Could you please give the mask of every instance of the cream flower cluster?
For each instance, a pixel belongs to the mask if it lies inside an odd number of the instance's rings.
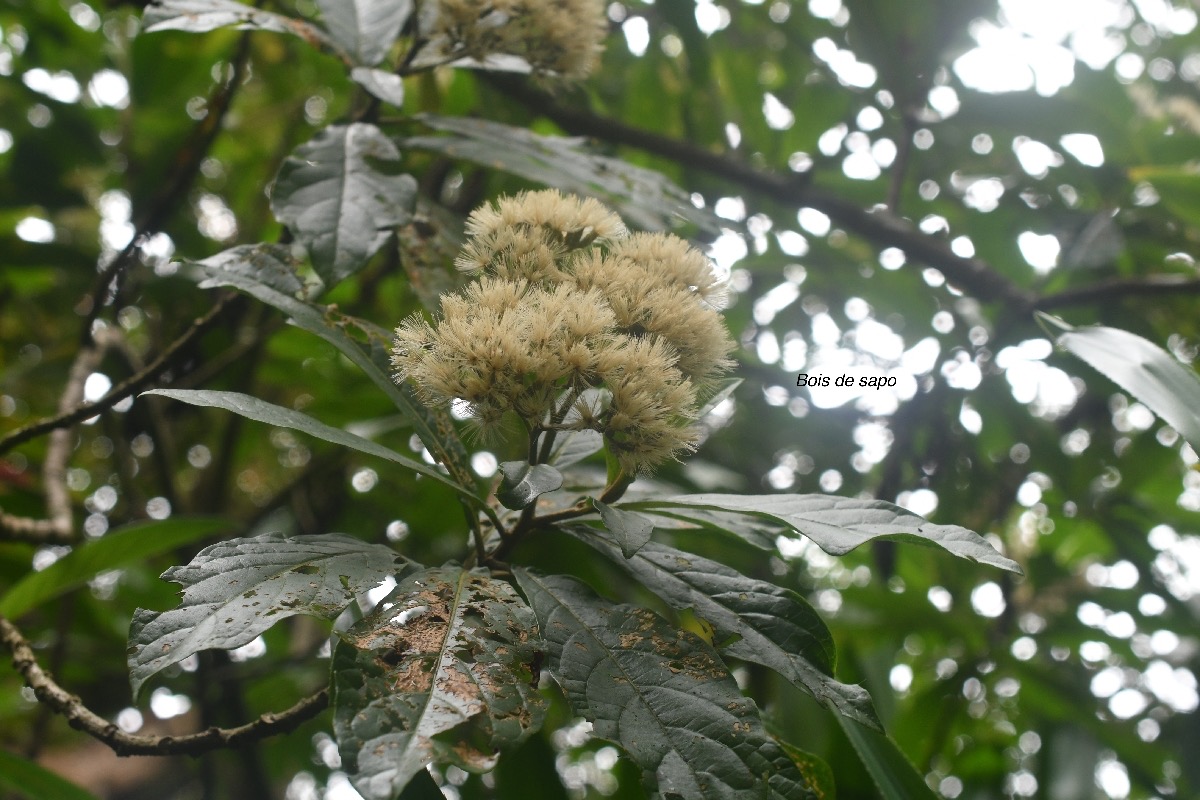
[[[509,55],[521,57],[539,74],[550,74],[566,80],[579,80],[590,74],[597,66],[607,28],[604,3],[599,0],[438,0],[432,33],[452,46],[457,53],[483,62],[490,55]]]
[[[443,297],[440,317],[433,326],[416,314],[397,328],[393,360],[399,380],[412,379],[430,402],[468,401],[483,430],[497,430],[506,414],[514,413],[530,431],[594,429],[600,432],[627,474],[648,470],[695,446],[696,389],[710,387],[731,365],[732,342],[714,305],[723,289],[705,256],[670,234],[627,233],[620,218],[596,201],[546,191],[525,193],[476,210],[467,221],[468,241],[456,263],[478,277],[464,291]],[[607,389],[606,402],[591,408],[582,397],[585,389]]]

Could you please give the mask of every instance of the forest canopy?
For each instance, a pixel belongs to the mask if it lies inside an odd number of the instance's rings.
[[[1198,790],[1200,627],[1200,273],[1200,16],[1185,0],[614,0],[152,0],[2,0],[0,13],[0,797],[56,798],[696,798],[1188,798]]]

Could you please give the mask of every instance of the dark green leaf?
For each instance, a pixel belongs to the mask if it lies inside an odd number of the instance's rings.
[[[1083,328],[1069,328],[1057,338],[1058,343],[1134,396],[1174,428],[1200,454],[1200,381],[1194,371],[1184,366],[1168,352],[1140,336],[1123,330],[1108,327],[1095,326]],[[1043,317],[1063,328],[1064,323],[1047,316]]]
[[[812,786],[817,797],[823,800],[833,800],[836,796],[836,786],[833,772],[828,763],[813,754],[796,747],[780,738],[777,734],[773,734],[777,743],[798,767]]]
[[[137,609],[130,627],[128,659],[135,698],[145,681],[161,670],[203,649],[232,649],[248,643],[279,620],[299,613],[332,620],[357,594],[373,588],[394,572],[401,557],[386,546],[368,544],[340,533],[286,538],[276,533],[258,537],[233,539],[205,548],[186,566],[171,567],[161,578],[184,585],[181,607],[163,612]]]
[[[94,795],[35,763],[0,748],[0,789],[11,791],[24,800],[97,800]]]
[[[230,527],[228,521],[212,518],[181,518],[134,523],[109,533],[100,539],[80,546],[42,571],[29,573],[0,597],[0,615],[15,618],[51,599],[79,586],[100,572],[140,563],[194,541],[217,534]]]
[[[288,248],[281,245],[260,243],[252,245],[238,245],[207,259],[202,263],[231,274],[243,276],[276,291],[292,297],[300,297],[306,288],[296,272],[296,262]]]
[[[329,126],[311,140],[299,146],[281,167],[272,191],[271,206],[277,218],[288,226],[310,252],[315,270],[329,287],[362,268],[368,259],[382,246],[394,227],[409,220],[416,193],[416,180],[407,175],[392,175],[379,171],[375,164],[399,164],[400,151],[376,126],[364,123]]]
[[[293,34],[305,40],[326,47],[333,45],[321,30],[306,22],[265,11],[230,0],[154,0],[146,8],[143,21],[147,33],[168,30],[180,30],[194,33],[205,32],[228,26],[235,26],[240,29],[254,29]]]
[[[343,760],[357,789],[369,800],[389,800],[397,796],[414,776],[433,760],[477,772],[493,768],[497,750],[517,744],[541,726],[545,703],[535,689],[534,665],[540,642],[533,613],[508,584],[489,577],[486,572],[447,567],[411,574],[369,615],[343,634],[333,656],[335,728]]]
[[[934,800],[935,796],[925,783],[923,779],[893,741],[885,734],[865,728],[852,720],[838,716],[839,723],[877,787],[884,800]]]
[[[457,491],[470,497],[474,480],[466,465],[466,452],[446,413],[425,407],[409,384],[397,385],[389,374],[388,353],[390,337],[385,331],[352,317],[336,316],[313,305],[285,294],[257,280],[251,272],[233,269],[233,265],[218,261],[224,254],[190,264],[203,276],[199,285],[203,288],[218,286],[234,287],[289,315],[292,323],[329,343],[363,372],[396,406],[412,423],[419,438],[439,462],[446,466],[458,484]],[[368,335],[369,343],[364,344],[349,336],[347,328],[360,328]]]
[[[316,0],[323,20],[333,39],[359,64],[373,66],[384,59],[413,9],[412,0]]]
[[[525,461],[502,462],[498,467],[504,478],[496,492],[497,499],[509,509],[522,509],[532,503],[542,494],[556,490],[562,486],[564,476],[555,468],[547,464],[531,465]]]
[[[817,797],[811,785],[787,755],[765,731],[753,701],[743,696],[715,651],[697,635],[676,630],[648,609],[608,603],[575,580],[560,576],[540,576],[518,568],[513,571],[537,615],[546,643],[550,666],[575,711],[592,722],[594,735],[620,744],[643,771],[645,785],[664,797],[675,795],[692,800],[798,800]]]
[[[600,451],[604,445],[602,434],[595,430],[588,429],[576,431],[565,431],[559,432],[547,462],[560,469],[573,465]]]
[[[660,174],[617,159],[588,153],[581,138],[540,136],[523,129],[479,119],[455,118],[424,114],[418,118],[431,128],[452,133],[448,136],[411,137],[403,141],[405,145],[475,162],[490,168],[502,170],[567,191],[593,196],[620,209],[626,220],[639,227],[654,230],[670,229],[685,220],[707,231],[719,232],[719,221],[708,212],[696,208],[687,193]]]
[[[622,510],[594,499],[593,504],[599,513],[605,526],[611,533],[625,559],[631,558],[649,542],[653,532],[654,522],[652,518],[638,512]]]
[[[745,576],[722,564],[654,542],[647,543],[634,557],[620,557],[616,544],[595,528],[576,526],[566,528],[570,534],[592,546],[631,572],[642,585],[678,610],[690,609],[715,628],[714,642],[729,642],[720,652],[773,669],[832,709],[873,727],[880,727],[868,694],[862,687],[840,683],[832,677],[835,663],[835,646],[830,632],[816,611],[796,592]]]
[[[745,513],[782,522],[813,541],[824,551],[833,555],[842,555],[867,542],[877,539],[885,539],[935,545],[959,557],[997,567],[1021,574],[1018,563],[1001,555],[977,533],[956,525],[936,525],[887,501],[819,495],[776,494],[771,495],[697,494],[623,504],[636,509],[697,507]]]
[[[477,499],[471,492],[448,478],[435,468],[414,460],[383,446],[345,430],[327,425],[298,411],[266,402],[252,396],[234,392],[203,390],[156,389],[145,392],[144,395],[163,396],[198,406],[224,409],[259,422],[303,432],[323,440],[391,461],[449,486],[468,499]]]

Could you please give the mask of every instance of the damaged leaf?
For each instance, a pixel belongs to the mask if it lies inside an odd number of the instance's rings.
[[[130,627],[128,660],[134,697],[152,675],[204,649],[232,649],[248,643],[279,620],[299,613],[333,620],[358,593],[369,590],[397,571],[396,564],[403,558],[386,546],[368,544],[344,534],[331,534],[285,538],[279,534],[228,540],[203,549],[188,565],[169,568],[161,577],[185,586],[180,607],[163,612],[137,609]]]
[[[468,571],[451,566],[411,574],[369,615],[342,635],[333,656],[335,729],[343,763],[358,791],[368,800],[391,800],[429,763],[452,764],[469,771],[491,770],[501,749],[518,743],[541,727],[545,703],[537,691],[534,667],[540,660],[542,648],[534,615],[509,584],[492,579],[485,570]]]
[[[720,563],[650,541],[631,558],[618,549],[618,543],[597,528],[577,526],[564,528],[631,572],[640,583],[678,610],[690,609],[714,628],[714,642],[729,642],[722,653],[771,668],[827,706],[868,726],[880,728],[869,694],[860,686],[841,683],[834,679],[835,649],[831,633],[815,610],[797,592],[746,576]]]
[[[542,576],[517,568],[514,573],[536,612],[546,642],[548,666],[560,683],[574,711],[592,722],[594,735],[620,744],[642,771],[646,787],[664,797],[676,795],[691,800],[800,800],[819,797],[813,786],[763,726],[754,702],[744,696],[713,648],[692,633],[677,630],[649,609],[609,603],[575,580],[562,576]]]

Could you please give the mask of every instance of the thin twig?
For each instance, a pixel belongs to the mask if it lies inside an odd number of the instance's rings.
[[[81,730],[106,744],[119,756],[144,755],[197,755],[216,749],[237,747],[277,734],[290,732],[325,709],[329,702],[328,689],[323,689],[302,700],[283,712],[265,714],[250,723],[227,729],[213,727],[197,733],[179,736],[142,736],[128,733],[88,709],[78,697],[69,693],[38,665],[33,651],[28,642],[10,621],[0,615],[0,640],[11,653],[14,666],[33,690],[39,700],[67,719],[72,727]]]
[[[123,381],[102,398],[93,403],[83,403],[53,417],[44,418],[14,431],[0,440],[0,455],[16,446],[43,434],[69,426],[102,412],[132,395],[167,369],[175,356],[206,330],[238,295],[231,292],[221,297],[212,308],[201,317],[196,319],[188,329],[142,370]]]

